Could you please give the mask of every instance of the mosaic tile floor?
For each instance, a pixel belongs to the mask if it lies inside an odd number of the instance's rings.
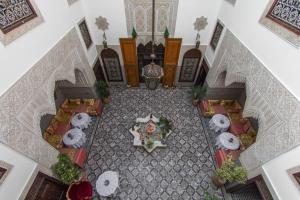
[[[100,119],[96,122],[95,132],[89,145],[90,151],[86,167],[88,174],[88,178],[92,183],[94,187],[98,176],[104,172],[110,170],[119,172],[120,178],[120,188],[113,199],[128,199],[132,200],[137,199],[151,199],[155,200],[160,199],[202,199],[205,191],[216,195],[223,200],[223,195],[221,191],[214,188],[211,183],[211,179],[214,169],[213,161],[197,109],[191,105],[190,89],[158,89],[154,91],[140,88],[136,89],[132,88],[124,88],[116,87],[111,88],[112,102],[109,106],[106,106]],[[128,130],[134,124],[136,117],[146,117],[150,112],[157,117],[164,116],[172,120],[174,125],[173,132],[168,138],[166,149],[157,149],[150,154],[142,148],[132,146],[133,137]],[[97,195],[97,191],[94,191],[94,199],[107,199]]]

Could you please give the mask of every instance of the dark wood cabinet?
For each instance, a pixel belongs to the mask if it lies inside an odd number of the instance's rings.
[[[65,200],[66,198],[66,194],[68,189],[68,185],[66,185],[59,181],[40,172],[39,172],[34,181],[25,199],[26,200]]]

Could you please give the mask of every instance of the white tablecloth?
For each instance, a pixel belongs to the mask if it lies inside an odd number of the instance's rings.
[[[114,194],[116,190],[119,186],[119,180],[118,173],[116,172],[111,171],[107,171],[105,172],[99,176],[96,182],[96,189],[99,195],[102,196],[107,197]]]
[[[240,146],[240,142],[238,138],[232,134],[227,132],[225,132],[221,134],[216,138],[216,146],[219,148],[227,150],[237,150]]]
[[[83,145],[86,141],[86,136],[84,132],[81,129],[77,128],[73,128],[75,129],[71,129],[64,135],[63,139],[63,143],[68,146],[74,147],[75,148],[79,148],[83,146]]]
[[[212,118],[209,122],[210,129],[214,130],[216,132],[226,132],[228,129],[230,125],[230,123],[229,119],[225,116],[220,114],[217,114],[212,117]]]
[[[71,124],[75,127],[77,127],[81,129],[84,129],[88,128],[89,125],[91,121],[91,117],[86,113],[79,113],[75,115],[71,120]]]

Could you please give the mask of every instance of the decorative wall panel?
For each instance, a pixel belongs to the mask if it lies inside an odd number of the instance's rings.
[[[75,84],[75,69],[80,70],[84,75],[89,84],[85,86],[90,86],[95,82],[95,77],[91,68],[88,63],[75,27],[60,41],[39,61],[6,92],[0,98],[0,102],[1,106],[0,111],[0,142],[9,146],[24,155],[34,160],[44,166],[48,168],[55,162],[58,152],[43,139],[40,128],[40,121],[42,116],[46,114],[56,114],[56,109],[54,97],[55,82],[58,80],[67,80]],[[87,81],[82,81],[82,83],[86,83]]]
[[[240,159],[243,165],[247,168],[250,177],[257,176],[260,172],[261,166],[267,162],[299,145],[300,145],[300,103],[266,68],[230,31],[226,31],[226,33],[212,66],[208,74],[207,81],[209,87],[225,87],[235,82],[241,82],[246,84],[246,95],[247,97],[244,110],[243,117],[252,117],[258,119],[259,125],[257,140],[252,146],[242,153]],[[225,80],[220,75],[226,72]]]
[[[261,18],[260,23],[276,34],[289,42],[296,47],[300,47],[300,2],[297,0],[270,0],[270,1]]]
[[[101,57],[102,61],[106,74],[106,76],[109,82],[122,82],[123,80],[122,72],[121,71],[121,67],[119,59],[119,55],[113,49],[107,48],[101,51]]]
[[[43,20],[39,11],[37,7],[32,0],[26,0],[10,1],[2,0],[0,3],[0,40],[5,46],[26,32],[30,30],[42,22]]]
[[[213,50],[215,50],[217,47],[224,28],[222,24],[218,21],[215,28],[211,41],[210,40],[210,45]]]
[[[83,21],[82,19],[80,23],[79,21],[78,27],[79,25],[79,29],[81,33],[81,35],[85,44],[87,49],[90,47],[91,47],[92,43],[92,41],[89,31],[87,24],[84,18]]]
[[[197,73],[199,65],[201,58],[202,55],[200,50],[198,49],[192,49],[188,51],[187,51],[184,56],[180,72],[179,79],[178,81],[181,82],[194,82],[195,77]]]
[[[125,4],[128,36],[132,35],[131,34],[132,28],[135,27],[138,33],[137,44],[141,43],[145,44],[151,41],[152,27],[152,0],[124,0]],[[156,38],[156,43],[164,43],[164,39],[163,34],[167,26],[171,36],[174,35],[177,16],[178,0],[156,0],[155,32]]]

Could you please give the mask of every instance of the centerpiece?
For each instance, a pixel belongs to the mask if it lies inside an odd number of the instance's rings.
[[[167,118],[163,117],[157,118],[151,114],[144,118],[140,118],[136,119],[136,124],[130,129],[130,133],[134,136],[133,146],[140,146],[145,148],[147,152],[151,153],[155,148],[160,147],[167,147],[166,143],[166,139],[171,133],[171,123]]]

